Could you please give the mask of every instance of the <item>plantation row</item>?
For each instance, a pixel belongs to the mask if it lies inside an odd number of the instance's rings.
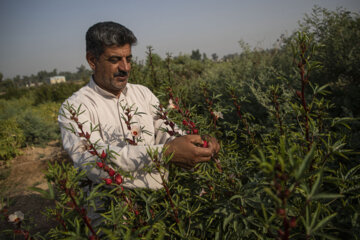
[[[211,162],[200,164],[190,171],[166,164],[169,158],[160,162],[154,148],[148,152],[153,164],[149,169],[156,167],[159,171],[169,171],[169,179],[162,182],[164,189],[156,191],[122,188],[122,180],[129,175],[120,169],[107,168],[110,177],[94,188],[87,197],[81,189],[87,183],[84,172],[80,173],[69,164],[54,164],[49,166],[47,178],[51,185],[49,192],[39,191],[47,198],[56,200],[56,209],[46,209],[46,214],[60,223],[50,230],[47,236],[33,235],[34,238],[71,239],[236,239],[360,239],[360,224],[358,218],[360,207],[359,196],[360,161],[358,156],[359,146],[359,97],[360,35],[360,15],[339,9],[336,13],[315,7],[313,15],[305,16],[296,33],[288,37],[282,36],[276,47],[268,50],[251,49],[247,44],[240,42],[242,53],[227,57],[227,61],[215,61],[207,59],[194,59],[185,55],[161,59],[150,46],[146,63],[133,63],[129,82],[148,86],[160,98],[159,117],[168,117],[169,126],[174,123],[185,130],[196,134],[216,136],[222,147],[220,153]],[[1,132],[0,155],[2,162],[16,155],[20,147],[29,144],[40,144],[60,136],[56,118],[60,104],[80,86],[75,84],[62,84],[55,86],[44,86],[28,90],[14,88],[1,98],[0,115]],[[98,163],[93,166],[104,170],[109,165],[113,152],[96,152],[96,143],[89,141],[90,132],[73,132],[84,138],[91,147],[92,154],[98,156]],[[90,219],[84,205],[94,205],[100,198],[104,204],[98,210],[103,216],[101,225]],[[68,106],[67,116],[73,120],[74,126],[80,126],[77,118],[81,111]],[[17,233],[24,236],[29,232],[23,223],[16,226],[24,231]],[[129,114],[134,110],[129,107]]]

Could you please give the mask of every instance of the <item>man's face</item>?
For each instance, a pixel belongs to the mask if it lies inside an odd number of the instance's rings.
[[[91,53],[87,53],[87,59],[90,66],[94,72],[94,79],[97,84],[106,91],[110,92],[119,97],[122,91],[126,85],[130,73],[131,65],[131,48],[130,44],[126,44],[122,46],[115,46],[105,47],[104,54],[103,52],[97,60]]]

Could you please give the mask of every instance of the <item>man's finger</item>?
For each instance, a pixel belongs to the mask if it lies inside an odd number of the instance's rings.
[[[190,142],[194,144],[203,144],[203,140],[202,140],[200,135],[186,135],[190,138]]]
[[[206,148],[193,146],[197,149],[195,149],[196,157],[211,157],[213,153],[213,150],[210,148]]]
[[[220,145],[219,144],[215,138],[211,138],[209,142],[209,148],[211,148],[212,149],[214,154],[218,153],[220,149]]]
[[[199,157],[195,159],[196,163],[207,162],[211,160],[211,156],[207,157]]]

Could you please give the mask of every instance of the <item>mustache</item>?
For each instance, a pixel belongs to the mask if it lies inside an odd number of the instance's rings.
[[[113,77],[124,77],[129,75],[130,74],[126,71],[121,71],[121,70],[113,75],[115,76]]]

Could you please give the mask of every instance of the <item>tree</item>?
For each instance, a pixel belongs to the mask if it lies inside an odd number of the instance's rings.
[[[201,59],[201,54],[199,50],[199,49],[195,50],[192,50],[192,53],[190,57],[191,57],[191,59],[200,61]]]
[[[215,53],[214,52],[211,56],[213,61],[215,61],[215,63],[218,59],[218,55]]]
[[[203,61],[206,61],[208,58],[206,54],[207,53],[203,53],[202,58]]]

